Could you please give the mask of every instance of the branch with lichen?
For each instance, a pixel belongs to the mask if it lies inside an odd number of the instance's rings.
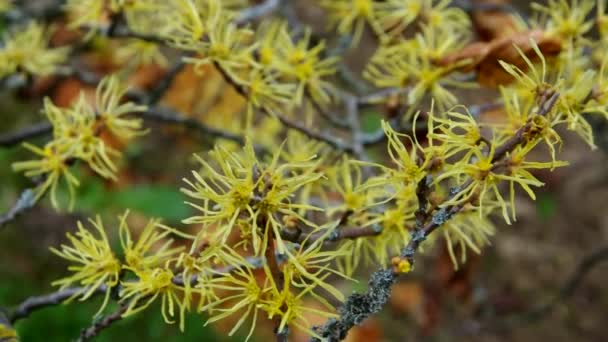
[[[117,179],[119,151],[104,139],[107,135],[126,143],[146,133],[145,120],[177,125],[217,140],[212,150],[194,157],[197,163],[181,189],[194,212],[182,222],[192,228],[187,232],[150,220],[142,230],[132,229],[126,212],[115,225],[105,225],[99,216],[66,235],[69,241],[50,251],[68,262],[66,274],[52,284],[81,300],[105,294],[98,316],[112,299],[121,307],[81,332],[82,339],[91,338],[120,318],[138,314],[159,300],[164,321],[184,329],[186,312],[207,312],[207,323],[233,318],[229,336],[246,327],[248,340],[261,319],[274,323],[276,340],[286,341],[291,330],[302,330],[314,339],[335,341],[345,338],[349,330],[383,308],[399,275],[410,272],[424,245],[442,238],[455,268],[466,261],[467,252],[480,253],[495,231],[490,216],[500,216],[509,224],[516,220],[515,189],[520,187],[534,200],[535,188],[543,185],[533,172],[567,165],[556,157],[562,141],[556,127],[567,126],[594,147],[592,134],[584,114],[599,113],[606,117],[608,102],[604,63],[588,59],[586,50],[577,47],[585,35],[586,6],[574,12],[581,28],[558,28],[547,17],[535,24],[560,41],[554,61],[536,41],[517,42],[509,61],[497,61],[511,82],[502,86],[497,103],[504,109],[504,121],[485,123],[460,102],[453,87],[468,88],[472,75],[459,75],[477,67],[465,44],[470,38],[470,21],[465,11],[445,3],[424,2],[419,8],[402,8],[402,1],[320,1],[331,26],[341,38],[332,54],[324,41],[292,16],[284,22],[265,20],[247,26],[242,23],[275,13],[293,14],[293,5],[269,0],[248,8],[238,1],[180,1],[145,3],[141,0],[126,3],[91,0],[99,8],[68,0],[66,6],[68,27],[121,45],[122,67],[116,75],[102,78],[79,67],[60,67],[79,53],[51,45],[50,30],[36,23],[5,38],[3,75],[22,74],[34,77],[54,75],[74,77],[97,88],[93,100],[82,93],[75,103],[63,108],[46,99],[43,111],[53,128],[31,130],[1,139],[7,145],[48,132],[53,136],[41,146],[24,144],[36,156],[13,164],[14,169],[40,181],[34,200],[49,192],[53,205],[58,184],[64,180],[72,191],[80,183],[69,168],[78,161],[102,178]],[[196,73],[206,72],[243,99],[238,113],[211,113],[201,122],[160,102],[187,65]],[[367,25],[380,43],[361,76],[379,90],[360,97],[348,91],[369,88],[341,64],[342,53],[358,44]],[[380,269],[372,274],[368,292],[347,297],[332,283],[335,277],[350,281],[358,268],[371,262]],[[129,90],[124,81],[147,62],[165,66],[166,73],[150,90]],[[368,108],[383,109],[381,130],[364,133],[362,111]],[[25,301],[21,316],[64,298],[58,294]],[[6,216],[9,221],[34,202],[22,200]],[[551,161],[536,161],[529,156],[542,144]],[[365,148],[386,141],[386,153],[375,156]],[[311,328],[310,314],[328,319],[324,326]],[[552,11],[569,18],[571,9],[551,3]],[[165,51],[173,52],[178,61],[169,65]],[[23,58],[22,49],[34,52],[31,60]],[[115,234],[120,245],[110,243]]]
[[[462,202],[454,205],[447,205],[432,214],[427,207],[430,193],[429,187],[432,180],[426,177],[421,179],[417,186],[418,208],[416,212],[416,223],[409,242],[402,250],[399,256],[394,257],[391,261],[393,267],[379,270],[373,273],[368,283],[369,289],[363,294],[354,294],[348,297],[346,301],[339,309],[340,317],[336,319],[330,319],[322,326],[314,328],[319,335],[329,341],[342,341],[353,327],[360,324],[368,317],[380,311],[389,300],[392,285],[396,282],[400,274],[407,273],[414,267],[415,257],[421,245],[428,239],[431,234],[443,226],[463,209],[468,201],[478,200],[474,197],[468,197],[467,202]],[[512,137],[496,148],[496,152],[491,156],[493,164],[498,164],[519,146],[534,138],[530,136],[534,120],[534,116],[518,129]],[[539,96],[538,112],[534,115],[544,117],[553,109],[559,97],[559,92],[550,92]],[[470,180],[457,188],[466,189],[474,180]],[[454,192],[451,197],[457,197],[460,192]],[[317,337],[311,341],[321,341]],[[448,198],[445,203],[449,202],[451,198]]]

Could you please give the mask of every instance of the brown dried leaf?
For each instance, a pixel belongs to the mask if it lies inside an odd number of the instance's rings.
[[[498,38],[508,37],[520,31],[513,15],[504,10],[474,10],[471,16],[473,25],[479,36],[482,41],[491,41]],[[475,2],[481,5],[507,5],[512,1],[506,0],[479,0]]]
[[[517,46],[522,52],[532,60],[538,59],[532,47],[531,40],[535,41],[543,55],[547,57],[553,56],[561,51],[561,41],[554,37],[548,36],[543,30],[532,30],[514,34],[510,36],[496,39],[490,42],[475,42],[465,47],[461,50],[445,57],[437,63],[440,65],[451,65],[458,62],[467,60],[471,62],[458,70],[465,72],[476,70],[479,84],[489,87],[495,87],[509,83],[514,79],[499,64],[500,60],[513,64],[525,70],[526,66],[524,61],[515,47]]]

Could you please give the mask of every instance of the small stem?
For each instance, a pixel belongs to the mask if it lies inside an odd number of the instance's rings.
[[[121,304],[118,310],[110,314],[95,322],[89,327],[85,329],[81,332],[80,336],[77,341],[80,342],[84,342],[89,340],[97,336],[104,330],[111,326],[114,323],[122,319],[122,316],[126,311],[129,305],[127,304]]]
[[[4,227],[8,223],[14,220],[19,216],[28,210],[34,207],[36,203],[36,197],[34,189],[28,188],[23,191],[14,206],[6,213],[0,216],[0,229]]]
[[[37,310],[51,306],[58,305],[76,294],[85,292],[87,288],[79,287],[74,287],[61,290],[46,295],[30,297],[24,301],[15,309],[10,317],[11,324],[19,320],[27,317],[33,312]],[[106,292],[106,286],[102,284],[95,292],[95,294],[100,294]]]
[[[19,144],[27,140],[33,139],[39,137],[49,135],[52,133],[53,128],[51,124],[47,122],[41,122],[27,127],[19,131],[15,132],[8,133],[0,136],[0,147],[11,147]]]
[[[271,113],[264,107],[258,108],[266,115],[277,118],[285,127],[299,131],[312,139],[324,142],[336,149],[348,153],[353,153],[354,151],[353,147],[345,143],[340,139],[336,138],[331,135],[316,131],[299,122],[290,119],[278,113]],[[225,69],[218,63],[214,61],[214,65],[223,77],[225,81],[229,83],[240,95],[247,99],[248,95],[247,89],[232,79]]]

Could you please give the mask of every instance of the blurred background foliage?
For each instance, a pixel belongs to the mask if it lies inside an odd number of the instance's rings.
[[[507,317],[520,315],[551,299],[583,256],[595,246],[608,242],[608,161],[604,150],[590,151],[577,139],[568,139],[562,158],[571,161],[572,166],[541,177],[548,184],[540,191],[536,203],[522,197],[518,198],[518,221],[516,225],[502,229],[493,246],[484,251],[483,259],[474,257],[458,271],[454,271],[446,252],[440,250],[421,261],[431,272],[413,274],[395,287],[390,308],[349,334],[349,341],[401,341],[418,340],[533,341],[541,338],[556,341],[605,341],[608,295],[604,285],[608,279],[608,268],[605,264],[595,268],[575,294],[541,321],[533,321],[506,329],[497,324]],[[76,221],[100,213],[111,225],[125,208],[133,209],[132,220],[143,224],[148,217],[161,217],[166,224],[180,226],[180,219],[189,216],[191,209],[184,204],[185,196],[181,194],[182,179],[192,166],[191,154],[209,148],[209,142],[180,133],[179,129],[151,126],[151,133],[128,146],[121,167],[120,183],[105,182],[96,177],[78,177],[83,181],[78,190],[75,210],[71,213],[56,213],[46,201],[0,232],[0,306],[12,307],[30,296],[52,292],[50,282],[65,271],[63,263],[48,252],[48,247],[63,242],[65,232],[74,229]],[[204,316],[188,316],[185,333],[163,322],[159,309],[152,308],[139,315],[119,322],[99,335],[96,341],[228,341],[225,332],[204,324]],[[41,310],[15,324],[22,341],[70,341],[91,323],[91,316],[99,306],[98,299],[84,303],[75,302]],[[8,132],[41,120],[40,103],[30,99],[26,94],[2,92],[0,96],[1,109],[0,132]],[[23,177],[11,171],[10,163],[27,158],[27,153],[20,147],[0,149],[0,212],[6,212],[29,182]],[[206,102],[193,96],[183,99],[193,86],[190,82],[202,82],[186,70],[170,98],[178,108],[191,101]],[[363,129],[373,133],[380,125],[380,113],[363,111]],[[298,0],[299,15],[306,21],[308,1]],[[361,64],[361,56],[349,56],[351,66]],[[353,289],[344,289],[345,293],[366,288],[362,281]],[[217,100],[215,104],[222,109],[224,101]],[[608,136],[603,130],[598,140]],[[363,271],[360,279],[368,279]],[[230,340],[243,340],[237,336]]]

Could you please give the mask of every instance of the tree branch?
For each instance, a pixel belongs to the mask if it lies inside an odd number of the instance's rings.
[[[353,153],[354,151],[353,147],[332,135],[317,131],[297,121],[294,121],[287,117],[277,113],[270,113],[266,108],[262,107],[260,109],[266,116],[275,117],[285,126],[298,131],[315,140],[323,142],[338,150],[348,153]],[[248,96],[248,92],[246,88],[235,81],[230,76],[226,71],[219,63],[215,62],[214,65],[223,77],[225,81],[231,85],[240,95],[247,99]]]
[[[278,9],[281,4],[282,0],[267,0],[263,2],[263,3],[243,9],[236,17],[235,22],[238,25],[242,25],[260,18],[269,14]]]
[[[179,61],[172,66],[158,83],[155,88],[150,91],[147,98],[146,105],[154,105],[158,103],[169,89],[177,76],[184,68],[186,64],[183,59],[184,58],[179,58]]]
[[[395,269],[381,269],[373,274],[369,282],[369,290],[363,294],[354,294],[348,297],[345,303],[339,309],[339,319],[329,319],[322,327],[314,327],[315,331],[322,337],[332,342],[344,339],[350,329],[371,315],[380,311],[390,297],[391,287],[399,275]],[[440,208],[432,215],[424,215],[430,218],[427,223],[421,228],[421,222],[417,222],[416,227],[411,233],[409,242],[402,250],[400,254],[396,259],[406,259],[413,268],[417,251],[423,242],[435,231],[459,213],[473,197],[469,197],[465,202]],[[517,131],[513,139],[508,140],[496,149],[501,152],[498,157],[494,156],[493,163],[498,162],[519,145],[525,142],[525,134],[530,128],[529,121]],[[536,115],[544,116],[551,110],[557,101],[559,92],[544,94],[539,100],[539,110]],[[473,179],[469,179],[449,198],[453,198],[469,186]],[[425,192],[426,182],[419,182],[417,192],[421,197]],[[424,203],[424,199],[419,198],[419,202]],[[310,341],[320,341],[316,337]]]
[[[323,327],[313,327],[314,331],[326,340],[331,342],[343,340],[347,335],[349,330],[355,326],[361,324],[365,319],[371,315],[381,311],[383,307],[390,297],[391,289],[398,276],[389,269],[383,269],[373,273],[368,283],[369,287],[368,291],[363,294],[355,293],[348,297],[344,304],[338,309],[339,319],[332,318],[328,320]],[[312,338],[311,341],[320,342],[318,338]]]
[[[47,122],[40,122],[27,127],[19,131],[7,133],[3,135],[0,135],[0,147],[11,147],[19,144],[27,140],[39,137],[48,135],[52,133],[53,128],[51,124]]]
[[[184,116],[184,115],[169,108],[157,106],[149,108],[149,109],[141,114],[141,117],[147,120],[156,121],[161,123],[181,125],[189,129],[197,131],[203,135],[233,141],[241,145],[245,145],[245,139],[240,135],[215,128],[208,126],[196,119]],[[258,145],[254,147],[258,153],[267,153],[264,147]]]
[[[105,329],[109,327],[114,323],[122,319],[122,316],[126,311],[128,307],[128,304],[121,304],[119,308],[114,312],[94,322],[91,326],[87,328],[82,330],[80,337],[76,340],[79,342],[84,342],[89,340],[97,336]]]
[[[10,322],[14,324],[18,320],[28,317],[30,314],[37,310],[60,304],[71,297],[86,290],[86,288],[80,287],[76,287],[72,288],[69,288],[55,292],[46,295],[36,296],[28,298],[20,304],[19,304],[10,317]],[[106,290],[106,286],[102,284],[95,292],[95,294],[104,293]]]
[[[17,217],[33,207],[36,203],[36,196],[33,189],[28,188],[23,191],[14,206],[6,213],[0,216],[0,229],[4,227],[8,223],[16,219]]]

